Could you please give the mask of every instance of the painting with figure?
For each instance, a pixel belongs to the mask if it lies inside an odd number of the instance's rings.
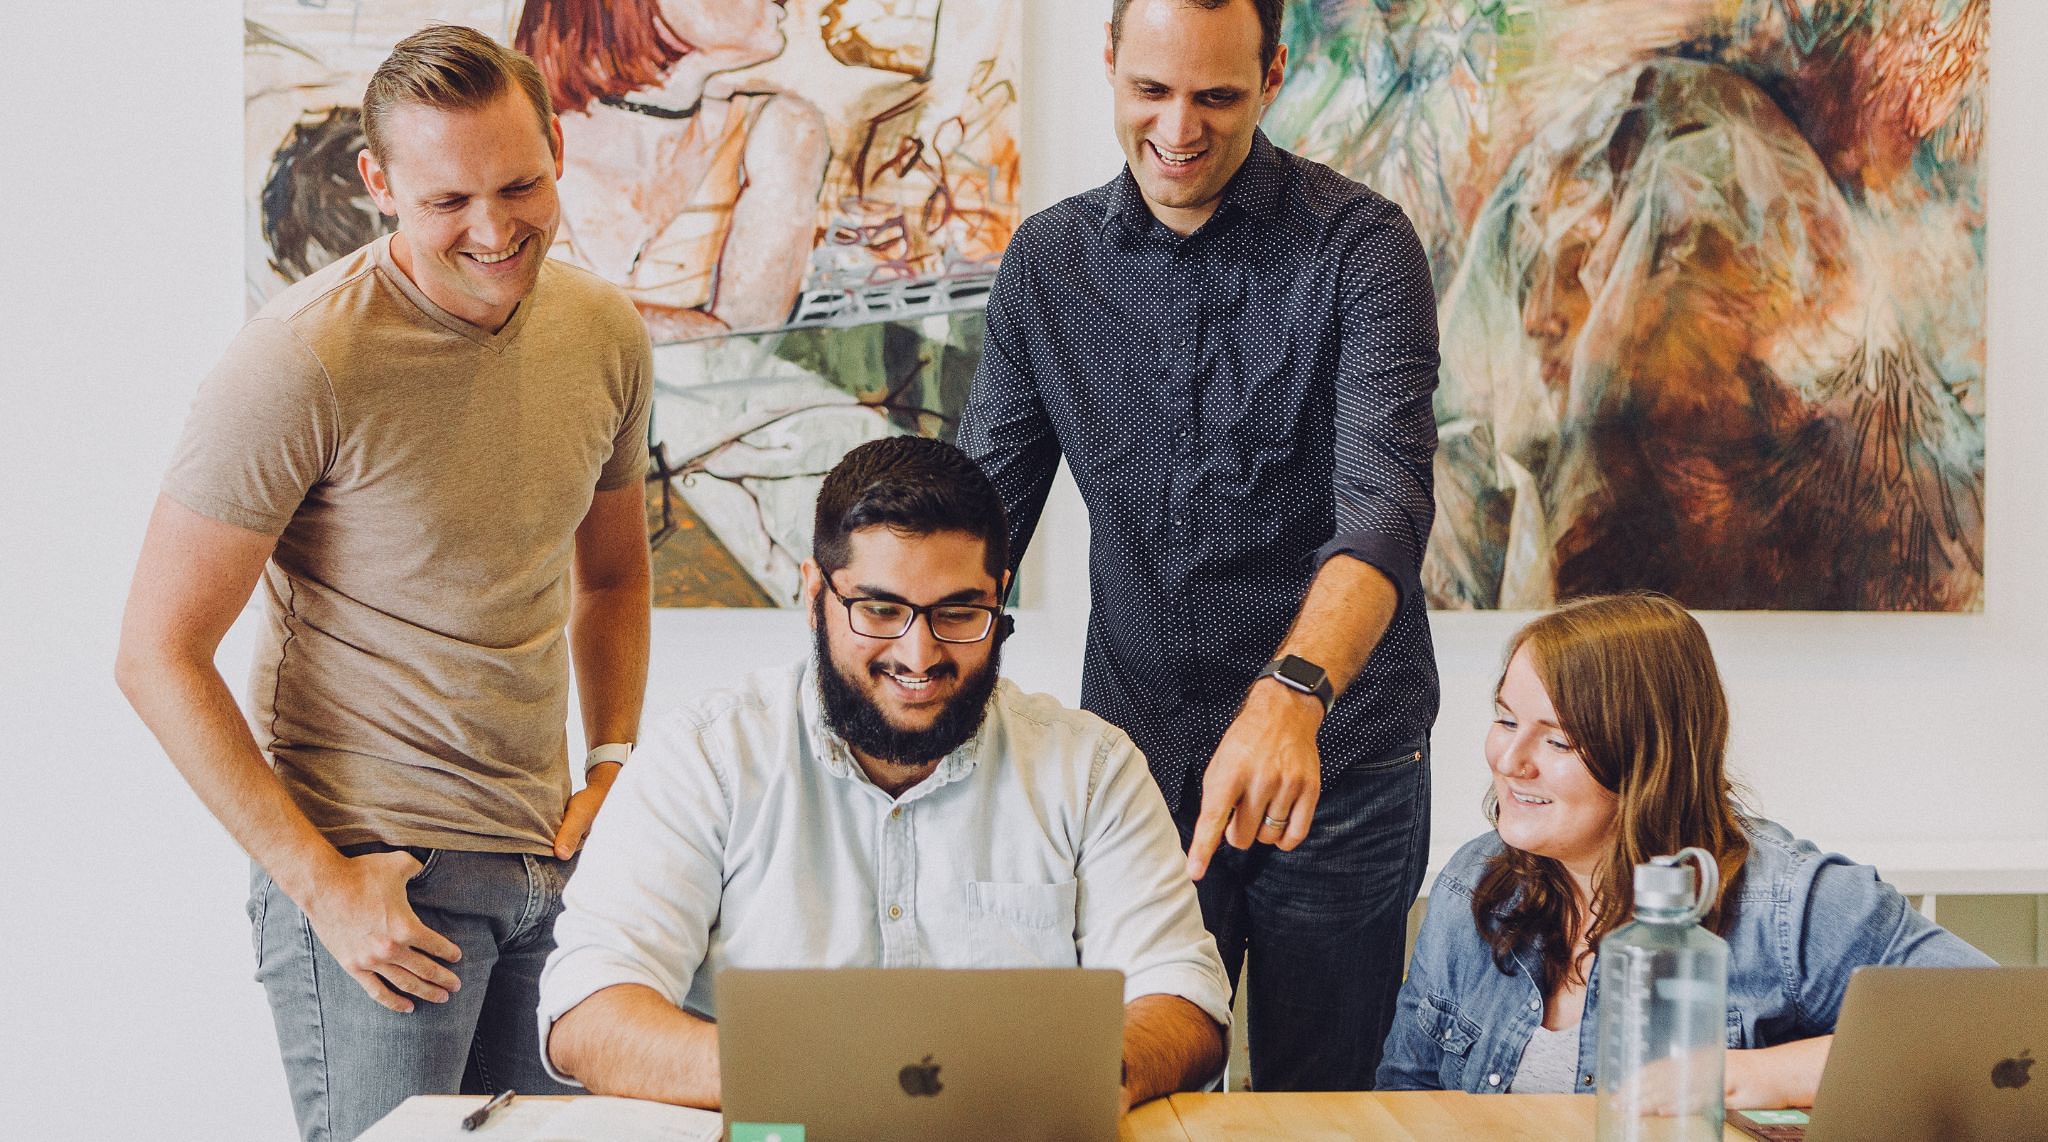
[[[562,219],[551,255],[617,283],[636,303],[657,349],[649,509],[658,606],[780,606],[795,603],[818,484],[841,455],[860,442],[895,433],[950,436],[981,350],[983,302],[1018,216],[1018,0],[246,0],[245,38],[249,305],[388,230],[356,178],[361,94],[370,73],[398,39],[432,22],[468,23],[534,57],[563,123]]]
[[[1289,0],[1285,29],[1291,77],[1265,122],[1274,141],[1369,184],[1405,208],[1430,251],[1439,292],[1442,345],[1436,516],[1424,580],[1437,607],[1532,609],[1575,595],[1638,588],[1659,589],[1698,609],[1980,611],[1983,597],[1986,0]]]

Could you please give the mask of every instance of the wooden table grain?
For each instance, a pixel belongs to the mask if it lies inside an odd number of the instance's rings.
[[[1126,1119],[1121,1136],[1124,1142],[1242,1142],[1265,1139],[1311,1142],[1318,1140],[1370,1140],[1374,1142],[1433,1142],[1440,1139],[1506,1140],[1510,1142],[1582,1142],[1593,1137],[1597,1100],[1581,1095],[1475,1095],[1458,1092],[1239,1093],[1183,1094],[1138,1108]],[[1727,1126],[1723,1142],[1742,1142],[1747,1136]]]

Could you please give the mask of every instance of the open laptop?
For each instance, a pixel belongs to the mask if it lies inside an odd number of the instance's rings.
[[[1804,1127],[1804,1142],[2048,1142],[2048,1075],[2032,1074],[2034,1063],[2048,1053],[2048,967],[1974,968],[1879,967],[1858,968],[1851,977],[1809,1122]],[[1771,1137],[1794,1136],[1784,1133],[1750,1131]]]
[[[728,970],[716,980],[722,1095],[728,1138],[735,1142],[839,1142],[983,1139],[1113,1142],[1118,1133],[1123,1025],[1122,972],[1084,969],[964,970],[922,969]]]

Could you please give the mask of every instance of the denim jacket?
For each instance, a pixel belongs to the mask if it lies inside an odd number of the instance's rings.
[[[1921,915],[1871,868],[1822,851],[1771,822],[1747,817],[1743,823],[1751,848],[1734,902],[1727,1001],[1727,1045],[1731,1048],[1759,1048],[1832,1033],[1851,970],[1863,965],[1984,966],[1992,960]],[[1545,1004],[1534,970],[1539,958],[1530,947],[1516,949],[1513,973],[1499,971],[1472,915],[1472,895],[1486,863],[1503,844],[1490,832],[1462,846],[1436,880],[1375,1083],[1381,1089],[1441,1089],[1493,1094],[1508,1091]],[[1588,985],[1578,1043],[1577,1092],[1593,1092],[1598,993],[1595,980]]]

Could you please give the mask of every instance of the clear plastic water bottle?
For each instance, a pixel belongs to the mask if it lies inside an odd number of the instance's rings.
[[[1718,897],[1719,869],[1711,853],[1689,847],[1675,856],[1660,856],[1634,869],[1635,920],[1601,940],[1596,971],[1597,1025],[1598,1139],[1602,1142],[1716,1142],[1723,1137],[1728,945],[1698,923]],[[1702,870],[1698,892],[1688,857]]]

